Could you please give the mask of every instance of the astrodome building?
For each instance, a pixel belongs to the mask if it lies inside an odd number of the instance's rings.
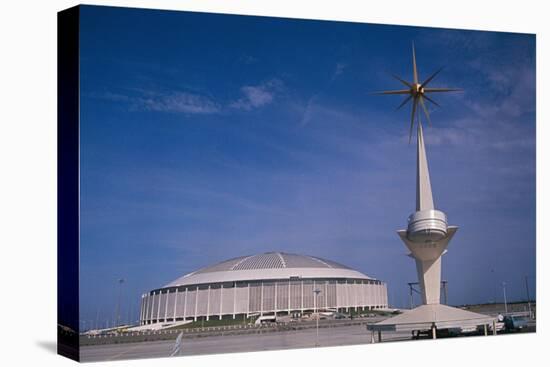
[[[317,311],[357,311],[388,308],[386,283],[335,262],[312,256],[292,254],[280,252],[270,252],[256,255],[233,258],[198,270],[183,276],[164,286],[142,295],[141,302],[140,321],[141,325],[199,319],[247,317],[253,315],[284,315],[294,313],[302,314]]]

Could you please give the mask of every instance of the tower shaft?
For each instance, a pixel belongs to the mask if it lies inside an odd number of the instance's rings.
[[[417,131],[417,176],[416,207],[416,211],[428,210],[429,209],[434,209],[433,199],[430,180],[428,165],[424,142],[422,126],[421,122],[419,120]]]
[[[457,227],[447,225],[447,219],[445,213],[435,209],[433,201],[427,158],[424,141],[422,125],[418,120],[417,137],[416,207],[416,211],[409,216],[407,230],[399,230],[398,234],[410,251],[410,256],[415,258],[419,284],[422,292],[422,304],[440,304],[441,265],[441,257],[445,251],[449,242],[456,232]]]
[[[422,298],[423,304],[440,304],[440,293],[441,271],[441,255],[434,260],[424,260],[416,259],[416,265],[419,283],[422,293]]]

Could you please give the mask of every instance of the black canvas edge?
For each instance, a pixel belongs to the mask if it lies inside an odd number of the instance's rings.
[[[57,195],[57,300],[57,354],[79,361],[80,357],[79,338],[79,30],[80,8],[76,6],[57,13],[57,105],[58,123],[57,130],[58,148]]]

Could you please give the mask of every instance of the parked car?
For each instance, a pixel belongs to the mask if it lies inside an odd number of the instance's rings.
[[[526,316],[507,315],[505,316],[504,317],[504,322],[506,331],[520,331],[525,328],[528,324],[528,320]]]
[[[342,313],[336,313],[333,315],[334,319],[345,319],[349,317],[349,315]]]

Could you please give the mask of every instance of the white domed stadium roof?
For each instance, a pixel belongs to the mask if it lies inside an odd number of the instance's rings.
[[[239,257],[223,261],[213,265],[202,268],[194,272],[185,275],[168,284],[164,288],[199,284],[247,281],[275,279],[306,278],[311,279],[320,278],[373,279],[360,272],[333,261],[312,256],[292,254],[281,252],[269,252],[267,253]]]

